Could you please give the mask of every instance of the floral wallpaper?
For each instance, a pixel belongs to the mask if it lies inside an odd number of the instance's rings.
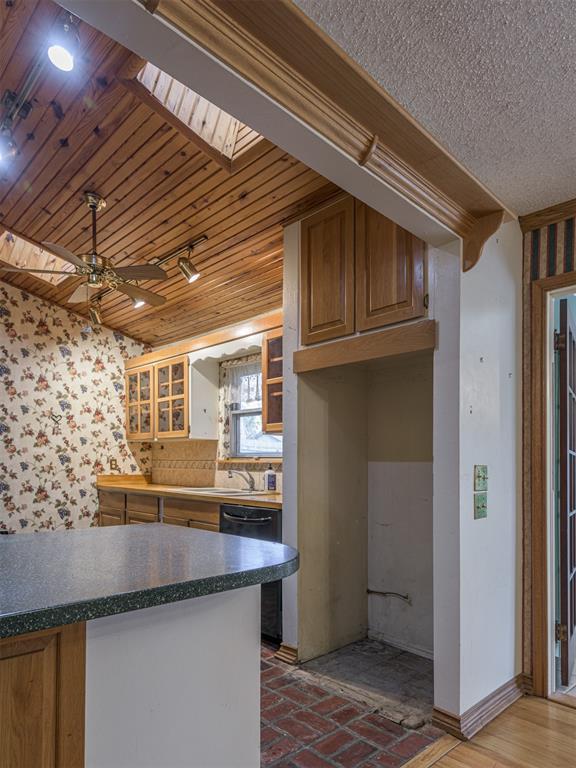
[[[0,524],[0,530],[12,532],[88,527],[92,524],[97,510],[96,475],[109,471],[109,458],[116,458],[120,473],[138,473],[150,470],[151,452],[149,444],[127,443],[124,425],[124,395],[123,360],[143,352],[143,345],[119,333],[98,326],[90,327],[88,320],[0,282]]]

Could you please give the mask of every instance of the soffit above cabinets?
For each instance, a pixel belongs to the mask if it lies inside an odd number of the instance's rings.
[[[141,285],[167,297],[163,307],[133,309],[131,301],[115,292],[102,298],[103,324],[156,346],[214,330],[274,310],[282,305],[282,222],[338,194],[339,188],[280,149],[238,123],[234,157],[241,144],[249,156],[245,164],[226,169],[168,121],[163,114],[136,96],[122,80],[135,55],[81,21],[78,28],[81,44],[78,66],[69,74],[45,65],[35,88],[33,108],[27,118],[14,124],[14,137],[20,151],[13,161],[0,169],[0,227],[35,244],[50,240],[80,254],[90,251],[90,233],[82,198],[87,188],[107,199],[107,207],[99,214],[99,251],[117,266],[147,263],[170,253],[204,234],[208,239],[195,249],[192,258],[202,277],[190,285],[182,277],[174,260],[165,265],[168,281]],[[45,33],[62,9],[48,0],[20,0],[11,6],[0,6],[0,80],[3,88],[18,90],[45,43]],[[55,286],[32,276],[0,273],[0,278],[24,290],[86,315],[88,305],[67,305],[66,300],[81,281],[76,277],[65,278]]]

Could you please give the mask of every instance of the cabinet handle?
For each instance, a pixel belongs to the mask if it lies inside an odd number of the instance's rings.
[[[239,516],[231,515],[225,512],[222,513],[224,518],[228,520],[233,522],[242,523],[259,524],[269,522],[272,520],[272,516],[257,518],[247,518]]]

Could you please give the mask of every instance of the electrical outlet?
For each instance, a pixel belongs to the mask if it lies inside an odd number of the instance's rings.
[[[484,492],[488,492],[488,469],[487,465],[474,465],[474,491],[477,492],[483,491]]]
[[[117,458],[109,458],[109,467],[111,471],[117,471],[119,470]]]
[[[483,519],[487,518],[487,492],[476,492],[474,495],[474,519]]]

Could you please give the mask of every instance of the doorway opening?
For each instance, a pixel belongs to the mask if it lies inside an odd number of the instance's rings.
[[[550,340],[549,420],[550,428],[549,500],[550,516],[549,527],[550,599],[552,622],[551,653],[551,690],[554,694],[570,698],[576,707],[576,293],[564,293],[551,297],[550,318],[551,335]]]

